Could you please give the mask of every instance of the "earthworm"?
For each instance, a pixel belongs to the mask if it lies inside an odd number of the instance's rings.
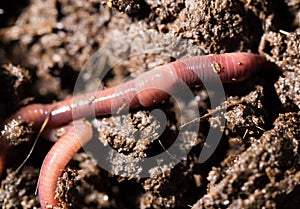
[[[264,57],[250,53],[226,53],[226,54],[198,56],[179,60],[156,68],[141,75],[134,79],[114,87],[92,93],[88,93],[58,102],[50,104],[33,104],[22,108],[6,120],[19,119],[33,123],[35,128],[39,128],[49,113],[50,115],[48,123],[48,127],[59,126],[80,118],[96,115],[107,115],[117,111],[121,107],[130,102],[128,105],[129,109],[135,108],[141,106],[147,107],[158,103],[169,97],[168,92],[172,91],[180,84],[179,80],[183,81],[189,86],[194,86],[206,82],[213,82],[214,76],[217,72],[222,83],[229,83],[242,81],[250,77],[252,73],[267,66],[267,62]]]
[[[48,117],[47,126],[51,128],[60,126],[69,123],[74,120],[95,115],[107,115],[119,110],[124,104],[128,104],[129,109],[136,108],[140,106],[148,107],[158,103],[171,96],[166,92],[171,92],[177,88],[181,81],[185,82],[189,86],[194,86],[206,82],[214,82],[215,73],[219,75],[220,79],[223,83],[230,83],[242,81],[250,77],[252,73],[267,66],[267,62],[264,57],[255,54],[247,53],[226,53],[228,54],[198,56],[179,60],[156,68],[143,74],[132,80],[111,88],[99,91],[95,93],[88,93],[58,102],[50,104],[33,104],[22,108],[3,122],[5,123],[13,119],[22,120],[33,123],[33,127],[37,130]],[[80,149],[81,145],[90,140],[92,133],[91,127],[81,122],[78,129],[79,131],[76,136],[76,128],[72,127],[53,146],[46,157],[43,164],[39,181],[39,196],[43,209],[48,205],[55,205],[54,194],[57,179],[61,174],[63,169],[76,152]]]
[[[49,205],[55,206],[59,202],[55,198],[55,191],[58,178],[60,177],[65,167],[79,149],[92,138],[92,128],[90,124],[86,122],[82,121],[75,121],[74,123],[69,125],[65,126],[66,132],[59,139],[53,146],[50,150],[45,158],[41,169],[40,174],[38,185],[38,190],[40,203],[42,208],[45,209]]]
[[[48,127],[57,127],[77,119],[94,115],[108,115],[122,107],[126,102],[130,102],[129,107],[130,109],[142,106],[150,106],[160,102],[169,97],[168,91],[174,90],[180,79],[189,86],[199,85],[202,81],[206,82],[211,80],[214,76],[213,75],[217,73],[223,83],[229,83],[242,81],[250,77],[253,72],[266,67],[267,63],[264,57],[250,53],[229,53],[225,54],[198,56],[176,61],[156,68],[143,74],[132,80],[115,87],[99,91],[95,93],[90,93],[81,95],[68,99],[50,104],[33,104],[22,108],[3,122],[0,127],[3,128],[3,124],[5,124],[13,119],[22,120],[33,123],[33,126],[36,131],[49,116]],[[4,163],[3,157],[0,156],[0,173],[2,172]],[[2,144],[2,149],[6,150],[7,145],[3,145],[5,140],[1,140]],[[0,155],[5,155],[3,150]]]

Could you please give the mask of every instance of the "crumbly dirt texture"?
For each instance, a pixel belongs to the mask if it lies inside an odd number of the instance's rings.
[[[117,85],[157,66],[188,56],[241,51],[257,53],[276,65],[273,71],[259,72],[243,83],[224,85],[227,99],[215,109],[211,109],[205,88],[197,87],[191,88],[198,103],[200,117],[194,121],[181,126],[180,112],[173,99],[169,99],[153,107],[136,109],[125,115],[115,115],[90,119],[98,147],[111,148],[107,153],[95,153],[81,152],[75,155],[57,183],[57,197],[60,202],[55,208],[136,208],[144,209],[173,208],[298,208],[300,191],[300,111],[300,0],[153,0],[13,0],[0,2],[0,120],[2,121],[20,107],[32,103],[50,103],[73,95],[74,91],[90,91]],[[35,135],[30,128],[31,124],[23,121],[11,121],[1,133],[12,145],[7,169],[1,178],[0,205],[2,209],[19,208],[41,208],[35,192],[39,170],[45,156],[53,143],[40,138],[27,163],[18,172],[14,172],[26,157],[32,145]],[[216,150],[207,161],[199,164],[199,155],[205,144],[209,127],[222,131],[223,135]],[[165,163],[159,157],[151,168],[145,168],[139,163],[148,158],[164,152],[177,163]],[[99,156],[111,165],[110,172],[98,165]],[[172,153],[167,150],[176,142],[178,153]],[[199,131],[192,131],[195,123],[201,124]],[[166,118],[165,123],[161,123],[162,111]],[[189,103],[184,103],[185,110],[189,110]],[[223,119],[227,119],[224,126],[219,125]],[[143,177],[146,172],[149,177]]]

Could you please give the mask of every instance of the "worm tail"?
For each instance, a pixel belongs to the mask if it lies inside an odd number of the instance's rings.
[[[256,72],[260,70],[263,70],[268,64],[267,60],[263,57],[259,55],[250,53],[226,53],[228,54],[223,54],[216,56],[217,55],[212,55],[208,56],[208,58],[212,64],[212,66],[216,66],[219,64],[220,66],[220,70],[222,71],[218,72],[218,73],[223,83],[230,83],[243,81],[249,78]],[[216,63],[218,64],[213,64]]]
[[[179,62],[173,65],[182,66],[180,69],[177,67],[178,70],[176,71],[179,77],[183,78],[188,85],[196,85],[200,82],[214,82],[216,77],[215,75],[218,75],[222,83],[228,83],[239,82],[247,79],[255,72],[266,67],[267,63],[266,59],[260,55],[249,53],[231,53],[200,56],[193,57],[177,61]]]
[[[55,197],[56,182],[61,175],[65,167],[78,150],[86,143],[92,138],[92,129],[91,125],[85,122],[81,121],[77,121],[73,124],[67,126],[67,131],[54,145],[48,153],[43,163],[40,174],[38,186],[39,196],[40,201],[42,209],[46,209],[49,204],[53,206],[57,204],[57,200],[53,198]]]

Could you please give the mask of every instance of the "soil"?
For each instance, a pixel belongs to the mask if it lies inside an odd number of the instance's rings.
[[[98,166],[95,156],[82,150],[71,161],[58,182],[57,195],[60,201],[58,208],[210,208],[298,208],[300,191],[300,110],[300,0],[280,0],[276,1],[262,0],[184,0],[124,0],[120,1],[104,0],[11,0],[0,2],[0,99],[0,121],[6,118],[20,107],[32,103],[50,103],[73,95],[74,87],[87,91],[99,88],[100,82],[103,87],[111,87],[160,65],[188,56],[241,51],[259,53],[279,67],[270,72],[258,72],[245,82],[225,85],[227,100],[216,109],[211,109],[205,88],[199,87],[191,88],[198,101],[199,114],[205,116],[193,123],[187,123],[181,128],[186,129],[177,139],[180,123],[178,108],[174,99],[169,99],[154,107],[138,109],[120,117],[116,115],[90,119],[100,144],[111,147],[122,155],[116,155],[112,151],[100,156],[110,161],[115,175]],[[53,143],[42,139],[38,142],[29,159],[19,172],[14,172],[26,157],[33,143],[34,135],[23,123],[16,123],[4,136],[10,139],[13,147],[13,153],[5,173],[1,178],[0,199],[0,208],[40,208],[39,200],[35,193],[39,171],[43,160]],[[158,162],[153,168],[142,172],[149,172],[150,178],[139,177],[143,168],[135,161],[166,151],[176,140],[180,140],[179,151],[189,153],[177,165]],[[199,163],[199,154],[203,148],[209,127],[224,131],[221,141],[212,156],[203,163]],[[158,108],[168,119],[165,125],[159,123],[158,116],[150,113]],[[199,122],[202,128],[197,132],[187,129]],[[218,126],[222,118],[226,118],[226,125]],[[175,154],[169,153],[171,158],[178,158]],[[190,104],[184,104],[187,110]]]

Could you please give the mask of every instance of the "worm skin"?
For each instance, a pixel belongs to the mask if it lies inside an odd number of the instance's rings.
[[[135,79],[111,88],[92,93],[77,96],[58,102],[50,104],[33,104],[22,108],[3,122],[0,126],[3,130],[3,125],[13,119],[22,120],[33,123],[33,128],[37,131],[49,115],[49,120],[47,124],[48,128],[58,127],[80,118],[96,115],[107,115],[116,112],[125,104],[130,109],[142,106],[151,106],[164,100],[170,96],[167,92],[174,92],[180,83],[179,81],[185,82],[189,86],[199,85],[201,82],[213,82],[217,73],[223,83],[229,83],[242,81],[250,77],[252,73],[261,69],[268,67],[269,64],[264,57],[250,53],[228,53],[226,54],[199,56],[183,59],[158,67],[139,76]],[[0,174],[4,166],[4,155],[8,146],[3,144],[5,140],[0,140],[3,142],[0,146],[2,146],[0,156]]]
[[[54,206],[59,202],[55,198],[55,193],[57,181],[60,176],[61,176],[64,169],[68,163],[78,150],[92,138],[92,128],[90,124],[83,121],[75,121],[74,124],[69,125],[65,127],[66,131],[64,135],[57,141],[48,153],[43,163],[40,174],[38,185],[38,190],[40,203],[42,208],[44,209],[48,208],[49,205]]]
[[[219,75],[221,81],[225,83],[240,82],[250,77],[253,72],[268,66],[268,64],[264,57],[250,53],[228,53],[226,54],[199,56],[179,60],[156,68],[143,74],[132,80],[114,87],[96,92],[82,95],[58,102],[44,105],[40,104],[29,105],[22,108],[7,120],[16,119],[20,119],[34,123],[34,127],[38,128],[50,113],[50,117],[48,123],[49,127],[59,126],[80,118],[96,115],[107,115],[115,112],[126,104],[129,109],[135,108],[141,106],[150,106],[160,102],[169,97],[168,92],[174,91],[180,80],[184,82],[189,86],[199,85],[201,82],[213,82],[216,73]]]

